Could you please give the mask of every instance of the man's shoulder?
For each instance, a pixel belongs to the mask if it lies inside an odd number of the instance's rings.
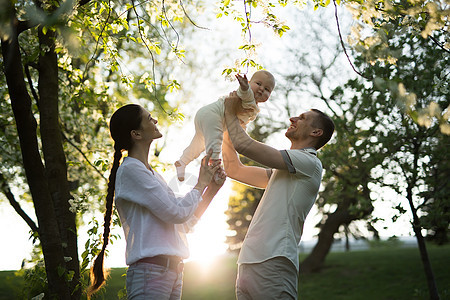
[[[290,149],[286,149],[285,151],[286,151],[291,155],[303,155],[307,154],[312,155],[317,157],[317,150],[311,147],[307,147],[309,148]]]
[[[293,149],[281,150],[282,155],[288,168],[289,172],[294,174],[300,171],[305,171],[303,172],[311,173],[307,170],[313,171],[312,170],[322,167],[321,162],[317,157],[317,151],[312,148],[307,148],[305,149]]]
[[[301,149],[290,149],[280,150],[284,158],[288,157],[292,160],[299,160],[303,161],[304,160],[308,160],[313,162],[320,161],[317,157],[317,152],[318,151],[313,148],[305,148]]]

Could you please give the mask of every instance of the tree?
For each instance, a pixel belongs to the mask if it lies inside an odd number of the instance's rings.
[[[389,41],[396,37],[400,38],[405,31],[415,36],[429,41],[440,51],[450,53],[450,45],[448,37],[448,18],[450,11],[447,1],[433,0],[425,0],[415,1],[403,0],[397,2],[385,1],[350,1],[345,4],[353,14],[353,18],[359,21],[352,30],[353,34],[348,39],[353,48],[364,56],[367,62],[373,65],[378,61],[383,61],[395,65],[398,54],[391,46]],[[431,110],[424,107],[403,103],[410,108],[406,111],[410,117],[421,125],[426,125],[425,119],[432,118],[440,124],[440,130],[446,134],[450,134],[449,118],[447,113],[448,107],[444,107],[439,110]],[[435,102],[429,102],[430,107],[440,106]],[[369,35],[364,32],[367,27],[371,29]],[[397,87],[392,85],[394,94]],[[437,77],[442,78],[442,74]]]
[[[378,61],[384,61],[390,64],[395,63],[395,54],[388,46],[386,35],[392,25],[391,20],[400,28],[411,31],[425,39],[431,40],[435,45],[443,51],[450,52],[450,43],[448,37],[448,18],[450,10],[446,1],[440,0],[405,0],[394,2],[385,0],[375,1],[368,0],[364,1],[356,0],[342,2],[338,0],[314,0],[309,3],[314,5],[314,10],[334,4],[336,14],[336,22],[339,30],[339,21],[337,17],[338,4],[344,6],[353,14],[354,25],[348,40],[351,47],[365,57],[367,63],[372,64]],[[241,24],[243,34],[246,38],[246,43],[239,48],[246,52],[244,58],[240,59],[237,67],[225,68],[224,73],[230,74],[243,68],[259,66],[259,62],[253,58],[257,50],[257,43],[252,38],[252,31],[255,25],[263,24],[271,28],[281,36],[291,29],[283,20],[278,17],[281,11],[292,11],[292,7],[304,8],[307,3],[294,0],[290,1],[279,1],[275,3],[265,0],[253,0],[238,2],[222,0],[218,17],[229,16]],[[433,118],[441,124],[440,128],[445,134],[450,134],[450,127],[448,116],[444,110],[431,112],[431,111],[412,107],[408,114],[417,122],[422,125],[421,119],[429,117]],[[364,76],[358,69],[353,66],[352,60],[346,50],[343,35],[340,31],[334,36],[339,36],[345,53],[355,72]],[[365,79],[374,79],[369,77]]]
[[[38,239],[42,250],[48,284],[45,294],[47,298],[68,299],[80,299],[83,285],[80,281],[80,266],[77,242],[77,210],[82,213],[88,210],[81,206],[103,194],[96,186],[105,184],[103,174],[108,168],[108,149],[93,145],[104,145],[108,138],[106,121],[114,108],[121,105],[129,96],[150,98],[156,111],[162,111],[176,117],[164,96],[168,89],[177,88],[177,82],[164,79],[164,68],[154,70],[160,63],[155,57],[158,53],[163,60],[171,52],[181,58],[183,52],[169,40],[178,33],[168,29],[174,20],[182,21],[184,8],[177,2],[142,5],[116,3],[81,1],[74,4],[70,1],[49,3],[38,1],[31,3],[27,1],[4,1],[2,5],[0,38],[2,54],[1,64],[4,71],[0,80],[6,82],[7,90],[2,86],[3,99],[10,100],[11,108],[2,103],[1,114],[8,116],[2,119],[2,139],[9,142],[4,147],[21,150],[17,152],[6,152],[2,157],[1,183],[3,193],[28,224]],[[144,68],[149,71],[140,73],[137,93],[133,95],[128,89],[134,82],[133,70],[124,70],[126,63],[137,59],[144,53],[153,57],[151,65]],[[19,186],[25,196],[29,193],[33,202],[38,224],[34,223],[20,208],[20,203],[10,186],[15,182],[27,182]],[[137,58],[127,58],[124,54],[132,49]],[[83,269],[88,265],[89,255],[83,255]],[[163,24],[160,35],[154,24]],[[139,50],[134,49],[133,43],[140,46]],[[16,155],[6,153],[21,153],[21,158]],[[171,46],[160,49],[162,44]],[[170,8],[171,16],[166,13]],[[12,110],[14,119],[9,115]]]
[[[425,213],[418,217],[423,228],[427,230],[427,239],[440,245],[447,244],[449,240],[450,208],[449,190],[450,186],[448,182],[450,168],[448,156],[448,152],[446,148],[450,143],[448,135],[439,135],[433,142],[431,151],[425,151],[431,156],[428,164],[424,165],[424,173],[430,175],[424,178],[424,184],[429,188],[418,195],[424,200],[420,205],[420,209]]]
[[[413,121],[410,116],[412,110],[429,110],[436,105],[435,111],[442,111],[449,105],[448,90],[439,88],[438,83],[442,80],[448,83],[448,54],[412,30],[406,30],[397,26],[397,20],[392,20],[391,27],[386,23],[384,28],[389,28],[386,37],[386,43],[391,52],[395,54],[396,66],[377,61],[372,67],[365,69],[365,75],[376,79],[369,84],[362,84],[351,80],[348,85],[356,93],[360,101],[370,101],[376,109],[368,110],[367,119],[359,121],[374,125],[373,130],[368,137],[375,142],[372,146],[385,155],[379,158],[378,170],[372,169],[373,184],[389,187],[407,200],[412,216],[412,227],[417,239],[431,299],[439,299],[438,293],[422,233],[423,224],[419,216],[423,213],[423,220],[440,215],[439,222],[435,218],[433,223],[446,224],[441,226],[448,228],[449,220],[445,210],[448,205],[448,197],[443,197],[435,188],[437,184],[446,191],[448,184],[442,184],[439,175],[448,171],[443,163],[442,167],[434,164],[427,166],[429,162],[438,159],[448,160],[447,154],[437,153],[442,146],[440,142],[449,138],[440,129],[443,124],[431,117],[437,115],[433,112],[421,115],[430,122],[426,127]],[[405,209],[397,203],[400,213],[406,213]],[[434,171],[430,173],[426,172],[428,168]],[[439,174],[436,178],[433,173]]]
[[[54,41],[55,39],[54,31],[44,33],[41,28],[37,36],[42,50],[38,58],[40,79],[38,85],[41,113],[41,128],[42,142],[46,145],[43,149],[45,168],[40,156],[37,133],[37,124],[31,109],[31,100],[25,82],[18,38],[21,29],[14,23],[23,24],[17,22],[14,6],[8,1],[9,6],[5,8],[11,23],[11,28],[15,29],[9,37],[2,36],[2,52],[4,61],[5,75],[15,119],[22,152],[23,163],[31,193],[35,204],[35,209],[39,224],[38,231],[44,255],[46,265],[50,294],[59,296],[63,299],[69,299],[71,292],[75,290],[76,281],[69,281],[69,276],[79,277],[79,268],[76,237],[75,215],[68,210],[69,202],[69,193],[64,152],[62,148],[62,137],[59,133],[59,128],[57,116],[58,75]],[[72,258],[66,264],[64,257]],[[53,142],[45,144],[49,139]],[[47,46],[49,51],[43,51]]]
[[[427,216],[441,214],[440,223],[449,224],[448,214],[441,210],[449,205],[449,198],[440,196],[440,191],[435,189],[436,184],[442,185],[441,179],[425,172],[428,161],[443,158],[443,168],[448,160],[448,154],[435,153],[442,147],[439,142],[449,138],[438,129],[443,125],[434,121],[426,127],[413,122],[404,116],[403,112],[399,112],[396,119],[400,121],[400,128],[389,132],[382,141],[391,154],[385,164],[385,169],[396,176],[395,181],[387,184],[392,188],[407,199],[412,216],[412,225],[418,244],[428,284],[430,299],[439,299],[438,293],[422,232],[423,225],[419,217],[421,213]],[[440,79],[448,82],[449,73],[446,71],[448,63],[448,55],[423,38],[410,32],[405,32],[403,38],[389,40],[391,48],[403,50],[398,58],[396,71],[385,72],[387,81],[401,81],[405,87],[412,94],[406,94],[400,89],[396,94],[390,93],[390,97],[394,99],[408,98],[405,102],[414,101],[415,106],[425,110],[436,105],[438,110],[442,110],[449,106],[448,92],[444,94],[436,85],[436,77],[444,75]],[[442,169],[435,165],[429,167],[439,174]],[[386,85],[379,83],[380,92],[386,92]],[[426,191],[427,197],[420,197],[422,189]],[[448,182],[442,186],[444,190],[448,189]],[[438,205],[433,205],[435,197]],[[390,119],[396,115],[391,112]],[[391,151],[397,147],[400,151]],[[395,124],[394,120],[386,121]],[[448,168],[443,170],[448,173]]]

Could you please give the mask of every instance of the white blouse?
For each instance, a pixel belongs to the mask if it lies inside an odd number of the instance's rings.
[[[194,188],[183,197],[176,197],[159,173],[148,170],[142,162],[132,157],[125,157],[117,171],[115,187],[115,205],[119,215],[126,241],[126,263],[129,265],[143,258],[159,255],[173,255],[187,258],[189,254],[186,238],[186,233],[199,219],[193,215],[202,198],[200,192]]]

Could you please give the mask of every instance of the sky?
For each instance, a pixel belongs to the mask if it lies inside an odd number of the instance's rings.
[[[162,130],[165,135],[165,146],[159,157],[160,161],[171,164],[178,159],[182,151],[188,144],[194,133],[193,124],[193,117],[198,107],[211,102],[237,88],[237,83],[225,80],[221,74],[223,69],[233,63],[226,54],[234,52],[242,40],[236,37],[240,37],[240,28],[233,23],[228,22],[224,19],[218,19],[208,22],[208,30],[199,32],[198,40],[186,42],[186,48],[197,46],[197,51],[206,60],[200,64],[209,64],[204,73],[195,74],[198,78],[190,88],[190,93],[176,93],[171,96],[173,101],[180,101],[180,109],[186,116],[185,120]],[[191,253],[191,260],[200,260],[206,263],[218,255],[224,254],[226,250],[225,237],[227,233],[226,217],[223,213],[226,209],[231,190],[231,179],[227,181],[197,225],[194,233],[188,236]],[[1,237],[4,242],[0,250],[0,270],[12,270],[19,269],[23,259],[28,257],[32,246],[29,236],[29,228],[8,203],[4,200],[0,205],[0,219]],[[273,69],[283,69],[283,50],[288,42],[275,36],[266,29],[259,31],[255,28],[254,39],[260,41],[262,47],[259,51],[261,60],[268,65],[277,66]],[[407,235],[411,232],[408,213],[396,223],[388,222],[394,213],[391,208],[393,203],[405,201],[393,194],[390,202],[376,202],[374,215],[384,217],[388,220],[378,228],[382,236],[399,235]],[[123,237],[108,246],[109,254],[105,264],[109,267],[125,267],[125,243]],[[261,107],[261,114],[275,118],[285,118],[286,129],[288,125],[288,116],[277,115],[277,99],[281,98],[275,87],[270,100]],[[320,219],[315,206],[306,219],[302,241],[312,241],[317,230],[314,226]],[[189,184],[181,184],[176,180],[175,169],[169,169],[162,174],[175,192],[184,193],[190,188]],[[268,140],[268,144],[276,148],[281,149],[289,147],[289,142],[284,136],[284,132],[280,132]],[[298,114],[312,107],[324,109],[321,104],[302,99],[298,106]],[[198,175],[199,159],[190,164],[187,169],[187,174]],[[80,254],[86,238],[87,228],[79,228],[79,236]],[[24,209],[31,216],[35,216],[32,207],[25,205]],[[117,228],[112,232],[122,236],[121,228]],[[381,190],[376,193],[384,194],[391,192],[387,190]],[[183,74],[183,66],[179,66],[179,73]],[[97,215],[97,220],[103,220],[102,215]]]

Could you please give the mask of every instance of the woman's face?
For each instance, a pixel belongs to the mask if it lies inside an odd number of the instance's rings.
[[[159,122],[155,119],[154,119],[148,111],[144,109],[143,108],[141,114],[142,119],[140,127],[141,132],[142,130],[142,135],[144,139],[154,140],[162,137],[162,135],[159,131],[156,125]]]

